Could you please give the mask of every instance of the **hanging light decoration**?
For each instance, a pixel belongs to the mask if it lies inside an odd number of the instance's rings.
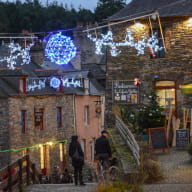
[[[76,49],[77,50],[71,38],[61,34],[61,32],[56,34],[55,34],[50,37],[47,43],[45,50],[45,55],[53,62],[54,62],[59,65],[66,64],[68,64],[71,59],[75,57],[76,53]]]
[[[81,87],[81,82],[80,80],[70,79],[70,80],[67,78],[62,77],[58,78],[56,77],[52,77],[50,81],[50,86],[54,88],[58,88],[62,85],[64,87],[68,87],[72,86],[76,88],[77,87]]]
[[[52,77],[50,81],[50,86],[54,88],[59,88],[61,83],[60,79],[56,77]]]
[[[139,40],[135,40],[131,31],[130,28],[127,28],[126,35],[124,41],[120,42],[114,42],[113,39],[113,35],[112,31],[109,30],[106,35],[102,34],[100,39],[96,38],[93,38],[91,34],[88,34],[87,36],[91,41],[95,42],[95,46],[96,48],[95,53],[99,55],[103,55],[104,54],[102,51],[103,46],[109,46],[110,48],[111,57],[112,56],[118,56],[121,52],[122,51],[117,48],[119,47],[124,47],[122,46],[132,47],[136,49],[137,53],[137,55],[142,55],[144,54],[144,50],[147,46],[148,47],[155,52],[156,52],[159,50],[163,49],[163,47],[159,47],[158,42],[159,42],[156,36],[156,34],[153,34],[151,37],[147,38],[145,34],[143,38]]]
[[[27,79],[27,90],[28,92],[33,91],[37,89],[40,90],[44,88],[45,88],[46,84],[46,79]]]
[[[14,70],[15,68],[16,63],[17,65],[17,60],[19,56],[21,58],[21,62],[20,65],[29,64],[31,60],[30,53],[29,53],[31,48],[34,44],[33,42],[28,45],[24,48],[23,48],[17,43],[15,43],[11,42],[8,46],[8,47],[10,51],[10,55],[6,57],[0,58],[0,62],[5,62],[7,63],[7,67],[10,69]]]

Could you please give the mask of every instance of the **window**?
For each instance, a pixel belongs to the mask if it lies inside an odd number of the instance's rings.
[[[44,130],[44,109],[42,108],[39,109],[35,108],[34,112],[35,124],[35,128],[40,130]]]
[[[113,101],[114,103],[123,104],[138,104],[138,103],[139,85],[134,85],[134,81],[126,81],[121,80],[117,81],[113,81],[112,87],[113,89]]]
[[[26,77],[20,77],[19,82],[19,93],[22,94],[26,94]]]
[[[89,106],[85,106],[84,109],[84,121],[85,125],[88,125],[89,123]]]
[[[62,107],[57,107],[57,126],[58,128],[62,127]]]
[[[155,88],[157,96],[158,96],[157,98],[157,102],[166,109],[169,109],[171,106],[174,110],[175,109],[176,101],[176,97],[175,82],[173,81],[157,81],[155,84]]]
[[[23,134],[26,133],[26,114],[27,116],[26,110],[21,110],[21,131]]]
[[[86,140],[84,139],[82,139],[81,142],[82,151],[84,152],[84,156],[86,160]]]
[[[157,35],[156,36],[158,39],[159,40],[158,45],[160,47],[162,47],[162,49],[157,51],[158,52],[153,52],[153,54],[151,49],[150,52],[150,58],[164,58],[165,56],[165,51],[163,41],[163,39],[160,29],[153,29],[153,33]],[[165,33],[165,29],[163,29],[163,36]]]

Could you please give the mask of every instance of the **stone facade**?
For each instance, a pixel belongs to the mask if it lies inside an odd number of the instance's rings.
[[[21,96],[9,97],[9,99],[1,102],[2,108],[3,114],[6,113],[7,115],[2,124],[1,122],[1,132],[10,131],[3,134],[7,139],[2,138],[1,141],[2,143],[1,146],[6,145],[7,148],[16,149],[25,147],[29,147],[38,144],[45,144],[49,142],[53,142],[57,141],[68,140],[69,142],[70,137],[76,133],[74,110],[74,95],[62,95],[57,95],[27,96],[25,95]],[[60,151],[59,144],[55,145],[47,145],[49,153],[48,158],[49,165],[47,165],[47,173],[49,174],[52,168],[57,165],[57,166],[61,167],[60,155]],[[35,128],[34,112],[36,108],[40,108],[44,109],[44,129],[40,130]],[[32,149],[30,148],[28,152],[32,161],[32,162],[36,163],[37,168],[40,170],[40,149],[43,146]],[[2,166],[6,164],[14,161],[24,155],[24,150],[19,152],[13,152],[9,153],[10,161],[1,164]],[[21,128],[21,113],[22,109],[26,111],[26,133],[22,133]],[[61,107],[62,111],[62,126],[58,128],[57,123],[57,107]],[[64,146],[67,148],[63,151],[66,153],[68,147],[65,143]],[[3,154],[4,158],[8,155]],[[2,158],[1,157],[1,162],[4,162]],[[64,154],[62,155],[68,156]],[[4,103],[4,110],[3,108]]]
[[[106,96],[106,102],[107,112],[111,112],[111,108],[114,104],[112,96],[112,80],[134,80],[134,78],[139,78],[141,82],[139,86],[139,103],[146,103],[144,96],[150,92],[154,87],[155,80],[158,80],[153,77],[158,76],[159,81],[167,80],[171,81],[175,81],[176,85],[176,107],[177,115],[181,115],[182,107],[187,103],[187,107],[191,107],[191,94],[186,95],[181,93],[180,85],[186,83],[190,83],[192,80],[192,67],[191,69],[192,61],[192,25],[189,21],[189,17],[181,17],[173,17],[161,18],[161,22],[164,33],[166,53],[164,58],[150,58],[149,50],[145,49],[145,55],[137,56],[135,49],[129,47],[125,47],[121,48],[121,54],[116,57],[112,57],[109,52],[107,57]],[[130,21],[126,23],[112,26],[111,28],[114,33],[115,41],[122,41],[125,35],[127,27],[131,27],[136,30],[135,37],[139,39],[144,32],[148,35],[150,32],[150,27],[148,17],[147,19],[138,20],[142,24],[142,28],[133,28],[137,26],[132,24],[135,22]],[[154,29],[159,29],[158,20],[152,20],[152,25]]]
[[[8,100],[6,99],[1,99],[0,106],[0,124],[0,149],[2,150],[6,150],[10,148],[9,141],[10,137],[9,136],[8,121]],[[3,167],[7,165],[7,162],[9,162],[10,158],[8,153],[0,153],[0,167]]]

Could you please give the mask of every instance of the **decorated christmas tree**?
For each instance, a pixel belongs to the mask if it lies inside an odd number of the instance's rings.
[[[139,128],[141,133],[147,133],[147,129],[150,128],[152,128],[164,126],[165,122],[165,116],[163,112],[164,112],[164,109],[158,104],[157,100],[157,96],[154,92],[150,92],[152,93],[148,96],[149,102],[149,103],[140,107],[138,114],[138,122]]]

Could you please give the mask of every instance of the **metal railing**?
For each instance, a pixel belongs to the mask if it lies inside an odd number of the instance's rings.
[[[134,136],[125,123],[116,115],[115,116],[116,126],[115,126],[118,130],[121,136],[124,140],[130,149],[132,153],[134,158],[135,158],[137,165],[140,166],[140,149],[138,144],[137,141],[136,141]]]

